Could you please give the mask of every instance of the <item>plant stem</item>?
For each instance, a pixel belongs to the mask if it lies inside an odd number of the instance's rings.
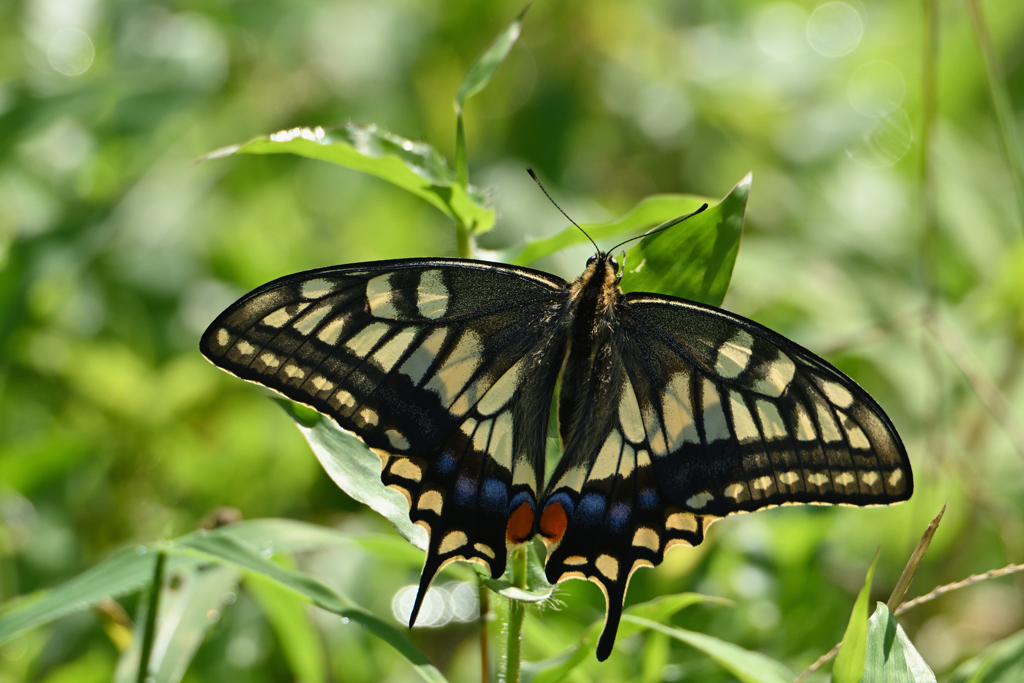
[[[936,286],[934,272],[936,266],[937,232],[937,213],[934,175],[932,171],[932,151],[934,128],[937,109],[937,67],[939,52],[939,18],[937,4],[938,0],[923,0],[925,41],[923,50],[921,148],[920,168],[922,213],[924,228],[924,243],[922,251],[924,276],[929,290],[929,307],[934,303]]]
[[[474,254],[474,243],[468,227],[460,220],[456,220],[456,227],[457,254],[459,258],[473,258]]]
[[[157,555],[151,584],[140,654],[139,664],[137,674],[137,683],[145,683],[148,673],[151,653],[155,636],[156,623],[161,589],[163,584],[163,576],[166,559],[166,553],[160,551]]]
[[[457,122],[455,160],[457,181],[460,186],[467,188],[469,184],[467,154],[465,140],[464,126],[461,108],[457,108]]]
[[[485,584],[481,576],[477,574],[479,609],[480,635],[481,667],[481,679],[482,683],[489,683],[490,679],[489,645],[488,632],[488,623],[490,618],[489,599],[490,590]]]
[[[980,47],[985,67],[987,79],[995,111],[1004,152],[1014,184],[1021,220],[1021,229],[1024,229],[1024,161],[1022,157],[1021,142],[1013,108],[1006,87],[999,59],[978,0],[966,0],[967,9]]]
[[[523,619],[525,612],[525,604],[510,598],[508,624],[508,636],[506,656],[504,683],[519,683],[521,659],[521,642]],[[524,545],[513,551],[511,560],[512,564],[512,571],[511,582],[515,587],[525,589],[527,574],[527,546]]]

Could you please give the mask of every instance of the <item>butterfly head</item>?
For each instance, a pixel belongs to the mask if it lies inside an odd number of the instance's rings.
[[[618,260],[609,253],[599,252],[588,259],[585,272],[581,277],[582,284],[600,284],[602,288],[617,285],[621,278],[621,273]]]

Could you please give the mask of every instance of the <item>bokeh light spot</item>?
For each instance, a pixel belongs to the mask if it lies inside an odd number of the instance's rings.
[[[68,76],[78,76],[86,72],[92,65],[95,54],[93,43],[87,34],[77,29],[69,28],[64,28],[55,33],[47,49],[47,57],[52,67],[58,72]]]
[[[841,2],[829,2],[818,7],[809,18],[807,26],[807,37],[812,49],[827,57],[840,57],[853,51],[859,44],[863,35],[863,22],[858,12],[848,4]]]
[[[865,117],[865,128],[858,142],[847,147],[847,153],[850,158],[866,166],[873,167],[891,166],[900,161],[910,151],[913,140],[913,131],[909,117],[901,107],[897,107],[889,113]]]

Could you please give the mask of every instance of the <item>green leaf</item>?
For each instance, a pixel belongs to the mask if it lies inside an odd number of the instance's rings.
[[[532,3],[524,8],[513,22],[498,36],[487,50],[477,59],[461,82],[455,97],[455,109],[461,116],[461,110],[468,99],[483,89],[489,82],[498,68],[506,58],[520,34],[523,20]]]
[[[554,657],[541,661],[523,663],[523,683],[555,683],[563,679],[588,658],[595,649],[603,624],[603,620],[591,625],[577,643]],[[639,618],[644,622],[665,621],[686,607],[701,603],[732,605],[731,601],[721,598],[692,593],[683,593],[673,595],[663,596],[654,600],[632,606],[626,610],[616,638],[620,640],[647,628],[646,624],[631,622],[626,619],[625,615]]]
[[[949,683],[1018,683],[1024,679],[1024,629],[993,645],[977,656],[961,664],[949,679]]]
[[[140,545],[118,552],[99,564],[56,588],[24,597],[6,604],[0,617],[0,644],[35,626],[47,623],[73,612],[83,610],[108,597],[116,597],[137,591],[147,585],[152,578],[155,547]],[[292,520],[276,519],[244,520],[211,533],[231,535],[263,550],[282,552],[293,552],[346,543],[373,544],[374,537],[355,537],[323,527]],[[167,572],[183,571],[199,563],[192,557],[172,556],[167,561]]]
[[[261,575],[323,608],[362,624],[368,631],[391,645],[412,664],[420,676],[429,681],[445,681],[441,675],[400,629],[377,617],[312,576],[282,567],[267,559],[273,551],[306,549],[340,543],[360,543],[363,539],[289,520],[254,520],[230,525],[211,532],[197,531],[172,541],[124,550],[52,591],[7,605],[0,619],[0,644],[29,629],[87,607],[104,598],[139,590],[151,580],[156,550],[168,553],[166,574],[212,562]]]
[[[867,635],[868,603],[873,574],[880,552],[876,552],[866,576],[864,584],[857,597],[838,653],[833,668],[833,683],[860,683],[864,672]]]
[[[863,673],[863,681],[883,681],[894,683],[937,683],[934,674],[917,651],[896,619],[885,604],[878,603],[875,611],[868,622],[866,656]]]
[[[353,543],[361,543],[372,536],[355,536],[349,533],[318,525],[289,519],[265,518],[239,521],[208,533],[229,535],[271,554],[300,552]]]
[[[211,611],[218,612],[225,607],[225,596],[233,593],[241,576],[234,568],[216,565],[204,565],[184,568],[178,571],[169,572],[160,597],[154,646],[150,655],[148,680],[158,683],[177,683],[181,681],[206,635],[218,622],[210,617]],[[142,635],[138,633],[132,645],[123,655],[116,670],[114,679],[116,683],[134,683],[137,679]],[[140,614],[136,624],[145,623],[146,601],[141,601]]]
[[[275,399],[293,418],[327,473],[336,484],[352,498],[368,506],[386,518],[408,541],[421,550],[426,550],[428,539],[426,530],[410,522],[408,504],[404,496],[395,490],[385,487],[380,478],[381,460],[361,440],[340,428],[329,418],[281,399]]]
[[[659,292],[719,307],[725,296],[738,252],[751,178],[748,173],[720,203],[677,225],[642,240],[627,252],[621,285],[624,291]]]
[[[362,125],[349,123],[336,127],[297,128],[255,138],[247,143],[222,148],[203,157],[200,161],[240,154],[275,154],[288,153],[329,162],[379,177],[425,200],[453,219],[462,223],[472,234],[490,230],[495,220],[495,212],[483,205],[482,193],[473,188],[460,187],[442,155],[427,143],[412,141],[390,133],[372,124]]]
[[[271,579],[255,573],[247,573],[245,587],[256,599],[268,621],[276,634],[285,658],[288,662],[294,679],[306,683],[322,683],[325,679],[326,657],[321,639],[310,619],[306,602],[293,592],[279,585]]]
[[[630,211],[622,217],[606,222],[581,224],[581,228],[596,241],[641,232],[673,218],[694,211],[708,200],[691,195],[669,194],[651,196],[642,200]],[[528,265],[544,257],[568,247],[589,242],[586,235],[576,226],[571,226],[551,237],[531,242],[523,247],[499,253],[501,260],[517,265]]]
[[[261,574],[281,586],[289,589],[322,608],[361,624],[369,632],[386,642],[410,662],[423,680],[440,682],[446,680],[400,629],[374,615],[335,590],[310,575],[285,568],[263,557],[258,550],[227,534],[205,533],[196,532],[175,542],[169,547],[170,551],[187,553],[204,560],[227,564],[241,570]]]
[[[736,645],[705,634],[667,626],[632,615],[623,615],[623,622],[630,622],[664,634],[698,649],[716,662],[743,683],[790,683],[794,678],[794,674],[783,664],[760,653],[746,650]]]
[[[156,553],[145,546],[138,546],[120,551],[101,563],[56,588],[7,603],[0,618],[0,644],[29,629],[86,608],[107,597],[116,597],[139,590],[148,584],[152,577]],[[193,558],[171,557],[166,564],[168,572],[196,565],[197,561]]]

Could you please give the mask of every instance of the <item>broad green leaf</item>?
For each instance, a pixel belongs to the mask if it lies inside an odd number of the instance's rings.
[[[487,50],[477,59],[461,82],[455,97],[456,112],[460,112],[466,102],[470,97],[479,92],[487,85],[500,65],[503,63],[520,34],[523,20],[530,7],[529,3],[511,24],[498,36]]]
[[[259,551],[227,534],[194,533],[175,542],[168,548],[172,552],[187,553],[204,560],[227,564],[241,570],[260,574],[272,580],[278,585],[289,589],[322,608],[361,624],[368,631],[389,644],[412,664],[419,675],[426,681],[444,681],[445,679],[400,629],[374,615],[335,590],[310,575],[285,568],[263,557]]]
[[[322,683],[325,679],[326,656],[323,646],[323,641],[315,629],[309,617],[307,602],[294,593],[266,577],[255,573],[247,573],[244,587],[254,596],[275,633],[295,680],[307,683]]]
[[[864,584],[857,597],[838,653],[833,668],[833,683],[860,683],[864,672],[867,635],[868,603],[873,574],[879,555],[877,551],[866,575]]]
[[[977,656],[961,664],[949,679],[949,683],[1018,683],[1024,680],[1024,629],[993,645]]]
[[[116,597],[139,590],[148,584],[152,577],[156,553],[145,546],[138,546],[120,551],[106,560],[54,589],[28,596],[6,604],[0,619],[0,644],[25,631],[39,625],[50,622],[73,612],[83,610],[108,597]],[[184,557],[170,557],[167,563],[168,572],[196,565],[196,559]]]
[[[596,241],[618,237],[625,238],[633,234],[642,234],[643,230],[651,228],[668,220],[694,211],[708,201],[702,198],[690,195],[672,194],[651,196],[642,200],[629,212],[620,218],[605,222],[580,224],[582,229]],[[500,259],[516,265],[529,265],[533,262],[567,247],[589,242],[586,235],[577,227],[572,226],[550,237],[531,242],[525,246],[499,253]]]
[[[211,612],[218,613],[226,606],[225,597],[235,591],[240,575],[234,568],[217,565],[198,565],[167,573],[160,599],[155,637],[149,663],[150,675],[146,678],[156,683],[177,683],[181,681],[206,635],[217,624],[217,618],[211,618]],[[145,623],[147,601],[143,600],[140,606],[140,614],[136,622],[140,626],[131,646],[122,656],[114,676],[115,683],[133,683],[137,680],[141,641],[141,624]]]
[[[332,420],[314,411],[283,400],[275,399],[293,418],[327,473],[336,484],[352,498],[363,503],[383,516],[412,544],[423,551],[427,548],[428,535],[425,529],[412,523],[409,518],[408,502],[402,494],[384,486],[380,478],[381,460],[360,439],[342,429]]]
[[[372,124],[360,125],[349,123],[336,127],[297,128],[256,138],[246,143],[223,148],[206,155],[202,160],[220,158],[236,154],[276,154],[287,153],[329,162],[379,177],[427,201],[453,219],[462,223],[472,233],[486,232],[494,225],[495,211],[484,206],[481,193],[475,189],[461,187],[441,154],[428,144],[409,140],[383,130]]]
[[[938,683],[934,674],[914,647],[895,617],[883,603],[878,603],[875,611],[868,622],[866,653],[863,675],[865,681],[885,681],[889,683]]]
[[[626,255],[621,285],[624,291],[657,292],[715,306],[721,305],[726,293],[738,252],[751,178],[748,173],[721,202],[679,224],[639,241]]]
[[[591,657],[604,623],[600,621],[591,625],[577,643],[554,657],[539,662],[524,662],[523,667],[523,683],[556,683],[566,677],[579,665]],[[646,624],[627,621],[625,615],[638,618],[645,622],[664,621],[683,609],[698,603],[708,603],[724,605],[732,605],[731,601],[720,598],[693,593],[683,593],[673,595],[663,596],[645,603],[634,605],[626,609],[617,636],[618,641],[647,628]]]
[[[623,622],[630,622],[664,634],[689,645],[701,651],[716,662],[743,683],[789,683],[794,679],[794,675],[785,665],[760,653],[746,650],[736,645],[705,634],[667,626],[632,615],[623,615]]]

